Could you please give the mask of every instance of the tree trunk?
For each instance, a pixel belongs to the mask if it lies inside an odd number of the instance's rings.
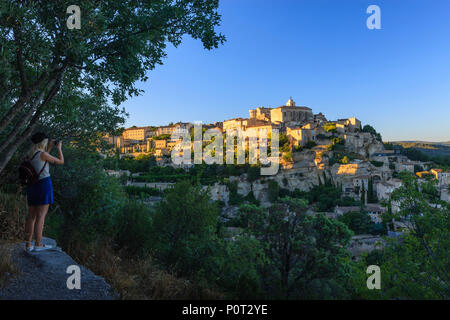
[[[51,73],[56,71],[57,62],[53,62],[50,67],[49,70],[45,70],[39,78],[35,82],[31,87],[26,90],[26,92],[22,92],[20,96],[16,102],[0,120],[0,132],[3,132],[13,119],[17,116],[24,106],[28,103],[35,91],[39,89],[39,88],[49,75]]]
[[[10,143],[8,147],[4,148],[3,147],[4,151],[0,159],[0,173],[2,172],[14,154],[18,149],[31,135],[37,124],[42,112],[47,104],[52,100],[59,90],[63,75],[67,64],[60,70],[62,71],[53,78],[50,82],[52,87],[50,91],[45,99],[34,114],[30,122],[27,127],[22,134],[17,140],[12,143]],[[45,89],[42,91],[45,92]]]
[[[56,80],[52,79],[42,91],[32,104],[29,109],[26,115],[23,116],[15,126],[13,129],[2,143],[0,146],[0,153],[1,153],[6,149],[8,145],[12,143],[17,135],[19,134],[22,129],[28,122],[33,115],[35,108],[39,105],[41,101],[44,97],[45,91],[46,88],[51,87],[53,91]]]
[[[2,172],[14,154],[18,149],[31,135],[38,122],[39,116],[40,118],[40,113],[38,114],[36,113],[29,125],[20,137],[4,151],[1,158],[0,159],[0,173]]]

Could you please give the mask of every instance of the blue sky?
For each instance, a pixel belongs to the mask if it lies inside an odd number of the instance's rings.
[[[248,117],[248,109],[260,106],[275,107],[282,105],[292,96],[298,105],[310,106],[314,113],[322,112],[329,120],[355,116],[365,124],[370,124],[381,133],[385,141],[402,140],[450,141],[450,0],[372,0],[222,0],[219,9],[222,19],[220,30],[228,39],[224,45],[211,51],[204,50],[201,42],[187,37],[179,47],[168,46],[165,63],[149,73],[149,81],[137,85],[146,92],[122,104],[130,115],[125,125],[162,125],[179,121],[200,121],[207,123],[237,117]],[[370,30],[366,28],[367,6],[375,4],[381,8],[381,30]]]

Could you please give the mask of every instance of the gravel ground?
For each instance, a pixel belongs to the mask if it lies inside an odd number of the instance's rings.
[[[12,244],[12,259],[20,273],[9,278],[5,286],[0,289],[0,300],[110,300],[119,298],[101,276],[97,276],[83,266],[79,266],[81,271],[81,289],[67,289],[67,280],[72,274],[66,273],[67,267],[71,265],[77,265],[74,260],[59,248],[49,251],[30,253],[25,252],[23,243]],[[42,243],[56,245],[55,241],[46,237]]]

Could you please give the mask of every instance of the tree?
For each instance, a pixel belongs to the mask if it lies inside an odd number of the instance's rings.
[[[373,227],[373,223],[367,212],[363,211],[354,211],[350,212],[346,212],[337,219],[342,222],[351,230],[356,234],[365,234],[370,233]]]
[[[54,196],[58,214],[51,217],[60,220],[60,227],[55,229],[59,241],[65,246],[69,246],[71,241],[86,243],[103,238],[113,238],[118,231],[115,225],[115,219],[124,207],[127,201],[127,196],[117,178],[108,175],[104,172],[101,159],[98,154],[70,147],[66,147],[64,152],[65,160],[64,166],[53,166],[52,171],[52,183],[54,187]]]
[[[333,132],[333,133],[337,132],[337,129],[335,124],[333,123],[325,123],[323,127],[326,132]]]
[[[368,181],[367,200],[368,203],[377,203],[378,201],[377,195],[373,185],[373,177],[370,177]]]
[[[348,156],[347,155],[343,157],[340,162],[343,164],[348,164],[349,162],[350,161]]]
[[[406,221],[409,225],[401,242],[392,239],[385,247],[381,267],[383,278],[383,284],[380,296],[386,299],[450,299],[450,261],[448,253],[450,249],[450,240],[448,236],[450,227],[450,204],[441,201],[441,208],[433,206],[428,203],[427,198],[420,190],[416,178],[409,174],[401,174],[402,186],[393,192],[391,200],[397,202],[400,208],[399,212],[392,214],[392,219]]]
[[[269,199],[272,203],[273,202],[277,201],[280,191],[280,187],[277,181],[275,180],[270,180],[268,185]]]
[[[93,131],[97,126],[89,128],[78,116],[100,119],[99,114],[117,116],[122,113],[115,107],[108,107],[106,102],[111,101],[117,106],[129,97],[140,94],[134,83],[147,80],[147,72],[163,61],[167,41],[178,47],[185,35],[201,40],[206,49],[213,49],[225,41],[224,36],[214,31],[220,22],[220,16],[217,12],[218,0],[154,1],[104,1],[86,0],[79,3],[82,14],[81,30],[69,30],[66,26],[68,6],[74,4],[69,1],[52,1],[48,0],[28,1],[5,0],[0,3],[0,92],[0,173],[16,151],[30,136],[39,124],[45,123],[48,117],[62,125],[66,122],[75,124],[81,136],[89,130]],[[79,106],[74,111],[66,104]],[[89,109],[83,113],[83,108],[87,105]]]
[[[178,182],[173,188],[167,190],[165,194],[165,198],[159,203],[153,216],[153,221],[151,230],[149,231],[153,236],[152,244],[158,258],[167,266],[174,267],[177,272],[181,275],[191,275],[206,267],[210,257],[213,257],[214,251],[214,247],[217,243],[216,235],[218,212],[216,205],[210,201],[210,197],[207,191],[202,189],[200,185],[194,185],[187,181]]]
[[[380,141],[381,143],[382,139],[381,134],[378,133],[373,127],[369,125],[365,125],[362,130],[362,132],[366,132],[370,133],[376,137],[376,139]]]
[[[352,234],[345,225],[338,221],[326,218],[323,214],[315,215],[306,215],[307,201],[301,199],[283,198],[280,202],[267,209],[247,206],[245,211],[240,213],[247,215],[243,221],[248,221],[247,232],[262,243],[267,261],[261,271],[261,277],[267,298],[323,298],[346,297],[346,282],[350,275],[349,272],[350,260],[346,248]]]

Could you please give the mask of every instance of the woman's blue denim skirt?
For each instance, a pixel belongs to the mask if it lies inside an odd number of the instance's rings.
[[[52,183],[50,177],[45,178],[40,180],[36,183],[27,187],[27,200],[29,206],[35,206],[49,204],[53,204],[53,192]]]

